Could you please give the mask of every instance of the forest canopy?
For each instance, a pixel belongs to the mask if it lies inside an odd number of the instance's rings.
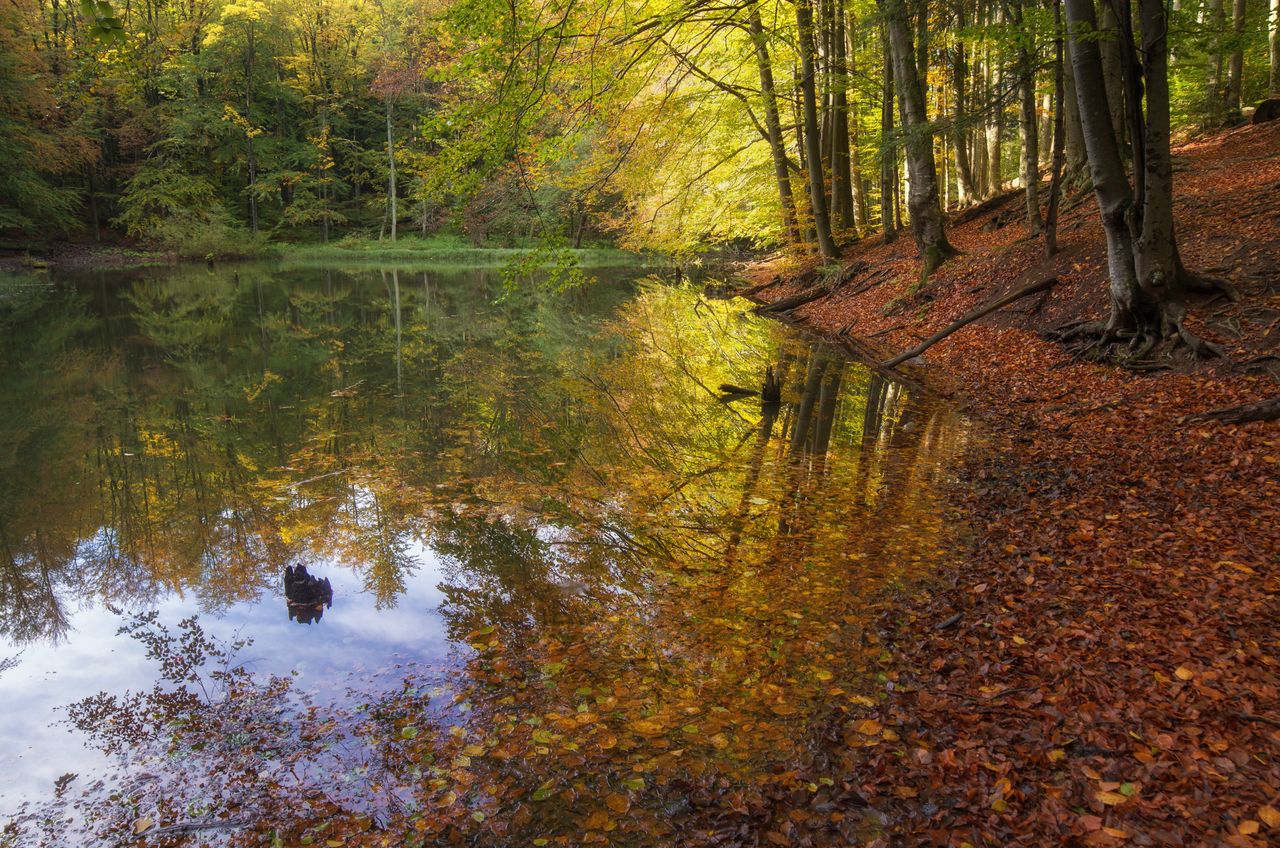
[[[928,271],[950,253],[940,219],[930,232],[931,209],[958,209],[1016,187],[1026,188],[1032,230],[1040,228],[1042,183],[1061,169],[1063,179],[1087,186],[1086,148],[1072,64],[1073,45],[1098,49],[1112,125],[1122,143],[1134,131],[1124,103],[1153,89],[1131,47],[1147,52],[1139,7],[1113,0],[1089,9],[1097,27],[1050,3],[1013,0],[659,0],[296,0],[120,0],[82,4],[60,0],[13,0],[0,10],[0,233],[10,244],[70,235],[103,239],[122,234],[143,244],[200,255],[272,240],[302,242],[447,233],[485,245],[601,242],[676,252],[723,244],[762,246],[794,244],[834,257],[839,243],[912,223]],[[1277,0],[1174,0],[1167,15],[1168,107],[1172,134],[1187,134],[1232,124],[1277,86]]]

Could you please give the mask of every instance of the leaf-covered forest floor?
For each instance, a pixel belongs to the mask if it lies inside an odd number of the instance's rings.
[[[918,264],[909,232],[887,247],[872,237],[850,248],[843,263],[865,260],[871,268],[830,296],[797,309],[791,317],[817,329],[865,338],[887,355],[908,348],[977,305],[1045,276],[1062,278],[1047,298],[1030,297],[956,333],[925,352],[924,374],[966,401],[985,423],[995,449],[973,453],[953,491],[953,510],[973,531],[964,565],[940,577],[931,590],[885,614],[882,637],[895,656],[892,693],[878,718],[901,738],[900,744],[848,748],[848,772],[873,807],[892,814],[894,845],[1263,845],[1280,843],[1280,425],[1273,421],[1234,425],[1196,420],[1197,413],[1280,395],[1280,121],[1197,140],[1175,150],[1178,236],[1185,263],[1234,282],[1243,299],[1191,306],[1189,327],[1226,348],[1230,361],[1171,362],[1169,371],[1141,372],[1078,360],[1039,332],[1076,319],[1106,317],[1105,247],[1092,193],[1066,199],[1057,258],[1046,260],[1041,239],[1028,240],[1021,195],[1011,196],[1012,222],[985,233],[998,209],[949,230],[962,253],[916,292]],[[773,301],[800,288],[784,282],[758,295]],[[891,267],[870,289],[859,280]],[[761,281],[778,268],[760,267]]]

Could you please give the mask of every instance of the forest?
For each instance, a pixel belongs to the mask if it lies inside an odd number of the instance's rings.
[[[389,848],[397,846],[702,848],[1268,846],[1280,833],[1280,0],[0,0],[0,848]]]
[[[1099,6],[983,0],[926,3],[858,0],[642,3],[575,0],[502,4],[480,0],[246,0],[12,0],[0,13],[0,149],[8,166],[0,188],[0,233],[11,245],[51,239],[119,240],[194,256],[252,251],[265,243],[459,236],[479,245],[615,243],[632,248],[687,254],[719,245],[813,250],[830,259],[850,240],[911,225],[929,268],[950,254],[939,211],[962,209],[1015,187],[1025,187],[1029,228],[1053,231],[1060,185],[1088,185],[1088,137],[1113,133],[1120,162],[1160,166],[1165,139],[1230,126],[1280,85],[1276,0],[1180,0],[1170,7],[1108,2]]]

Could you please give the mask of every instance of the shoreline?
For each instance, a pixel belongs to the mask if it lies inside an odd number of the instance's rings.
[[[1051,273],[1064,281],[1048,296],[1002,310],[953,334],[902,370],[940,388],[982,422],[986,445],[962,458],[947,511],[972,533],[957,566],[883,616],[877,636],[892,657],[877,719],[902,740],[896,746],[844,747],[841,762],[872,808],[889,813],[892,838],[910,844],[1264,844],[1248,835],[1280,784],[1275,715],[1280,689],[1280,430],[1274,421],[1231,425],[1195,419],[1206,411],[1275,395],[1277,333],[1270,312],[1280,313],[1280,243],[1264,234],[1280,207],[1272,187],[1280,176],[1277,158],[1241,177],[1231,164],[1280,139],[1276,126],[1210,139],[1177,151],[1195,164],[1180,176],[1179,229],[1189,267],[1211,268],[1230,243],[1261,246],[1230,272],[1245,294],[1241,304],[1199,304],[1191,310],[1198,330],[1229,348],[1230,362],[1174,362],[1156,374],[1078,360],[1041,334],[1058,323],[1106,314],[1104,259],[1092,196],[1063,215],[1060,256],[1045,261],[1039,242],[1023,239],[1020,225],[984,232],[981,226],[997,209],[951,229],[963,253],[918,288],[910,233],[888,246],[868,237],[842,257],[847,268],[861,261],[888,278],[864,288],[858,278],[783,317],[847,348],[852,332],[877,355],[909,349],[977,304]],[[794,268],[753,300],[774,302],[805,287]],[[774,275],[766,265],[756,269],[757,283]]]

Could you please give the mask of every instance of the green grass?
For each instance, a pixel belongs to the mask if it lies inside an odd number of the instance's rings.
[[[329,264],[393,264],[420,267],[502,267],[531,253],[538,246],[520,247],[477,246],[457,235],[437,235],[428,237],[412,236],[399,238],[394,244],[387,240],[347,238],[326,244],[273,244],[273,251],[283,263],[290,265]],[[642,255],[609,247],[591,247],[572,251],[580,267],[606,267],[633,266],[646,261]]]

